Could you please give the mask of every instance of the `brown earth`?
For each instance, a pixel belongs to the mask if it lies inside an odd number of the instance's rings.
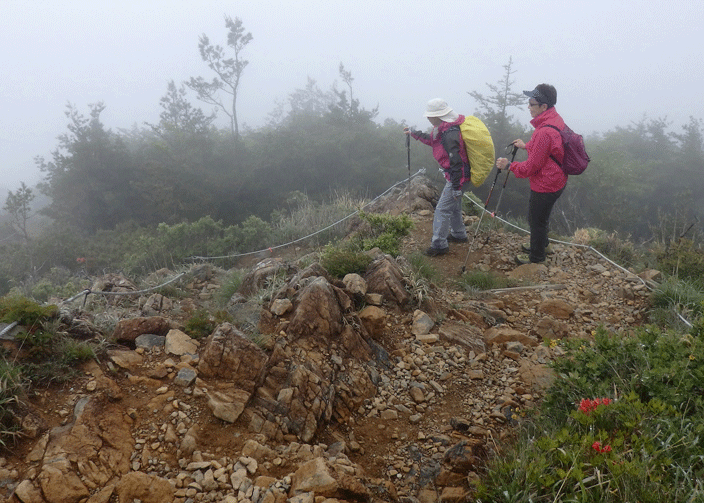
[[[402,358],[414,355],[408,341],[416,341],[412,332],[415,307],[421,309],[449,332],[455,323],[472,324],[490,341],[492,327],[519,332],[529,353],[522,356],[509,350],[503,340],[487,344],[486,361],[494,361],[493,367],[485,363],[482,379],[468,373],[464,360],[479,359],[480,353],[462,345],[459,369],[442,378],[443,391],[435,402],[419,409],[420,420],[411,423],[403,414],[394,419],[356,412],[344,423],[333,420],[320,429],[313,443],[329,445],[354,438],[360,448],[347,450],[350,461],[362,467],[368,479],[389,481],[403,488],[402,478],[411,475],[433,452],[415,453],[415,447],[438,435],[452,443],[479,438],[488,452],[500,446],[513,427],[511,421],[478,409],[480,403],[496,401],[505,391],[499,368],[514,362],[522,377],[512,385],[516,409],[534,406],[550,377],[544,365],[558,350],[544,344],[564,337],[589,339],[593,330],[602,325],[615,330],[627,330],[646,321],[648,286],[633,274],[623,272],[587,249],[559,244],[545,265],[516,266],[513,258],[527,237],[493,226],[489,233],[482,231],[473,241],[476,219],[466,219],[473,251],[467,255],[470,244],[451,244],[448,255],[428,259],[438,274],[428,296],[422,304],[401,309],[387,308],[386,330],[376,341],[391,355]],[[141,352],[144,362],[126,372],[107,359],[85,364],[80,377],[62,385],[34,388],[24,401],[37,428],[35,438],[22,438],[8,446],[2,454],[5,469],[18,475],[14,480],[23,480],[36,470],[27,459],[43,433],[69,423],[78,400],[87,393],[94,381],[103,392],[106,409],[115,407],[131,418],[132,437],[160,441],[159,436],[180,406],[168,407],[169,402],[188,404],[188,415],[199,428],[198,450],[219,457],[237,457],[247,440],[254,438],[264,444],[261,434],[252,433],[243,417],[231,424],[215,417],[204,399],[194,396],[192,388],[170,386],[166,393],[163,389],[172,381],[180,360],[163,352]],[[479,270],[513,278],[520,288],[481,293],[464,288],[460,282],[465,264],[467,271]],[[413,212],[414,228],[404,242],[402,256],[427,249],[431,236],[432,211],[424,209]],[[284,459],[261,468],[264,474],[279,479],[296,470],[295,461]],[[451,332],[439,341],[421,346],[428,355],[441,351],[444,358],[451,354]],[[305,255],[309,250],[298,248],[278,251],[273,255],[290,261]],[[456,425],[458,420],[480,421],[483,433],[475,435]],[[402,497],[418,498],[423,486],[417,480],[400,491]],[[160,461],[170,466],[179,466],[176,449],[162,453]],[[211,307],[211,299],[192,296],[192,307]],[[262,257],[243,259],[238,267],[253,267]],[[466,485],[466,477],[454,478],[446,486]],[[184,311],[181,318],[173,317],[176,325],[183,323],[190,311]],[[108,377],[110,383],[101,389],[101,377]],[[497,373],[492,376],[485,370],[496,367]],[[377,499],[395,499],[387,494]],[[217,277],[210,282],[217,285]]]

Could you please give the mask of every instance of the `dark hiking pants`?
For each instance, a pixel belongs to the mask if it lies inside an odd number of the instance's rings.
[[[564,187],[558,191],[551,193],[543,193],[532,191],[529,200],[528,219],[531,233],[530,240],[530,252],[529,257],[531,262],[541,262],[545,260],[546,256],[545,250],[548,244],[549,219],[553,206],[564,190]]]

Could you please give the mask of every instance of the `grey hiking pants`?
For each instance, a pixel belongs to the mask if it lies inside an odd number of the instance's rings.
[[[452,183],[448,181],[445,185],[435,209],[433,223],[433,235],[431,243],[431,247],[437,249],[444,249],[448,247],[447,236],[451,233],[453,237],[463,239],[467,237],[466,229],[462,217],[462,198],[455,199],[452,194]],[[463,192],[466,190],[471,182],[467,181],[462,187]]]

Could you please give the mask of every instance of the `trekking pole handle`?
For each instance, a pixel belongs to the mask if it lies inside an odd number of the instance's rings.
[[[497,207],[498,209],[498,204],[500,204],[501,197],[503,196],[503,190],[506,186],[509,177],[510,171],[510,166],[514,161],[516,154],[518,150],[518,147],[514,145],[513,148],[511,159],[506,168],[507,170],[507,174],[504,180],[504,182],[502,188],[502,192],[500,196],[499,203],[497,203]]]

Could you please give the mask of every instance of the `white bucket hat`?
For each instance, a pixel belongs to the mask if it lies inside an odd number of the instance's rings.
[[[446,101],[440,98],[436,98],[431,100],[427,103],[426,110],[424,114],[425,117],[436,117],[446,122],[454,122],[459,118],[458,114],[451,109]]]

